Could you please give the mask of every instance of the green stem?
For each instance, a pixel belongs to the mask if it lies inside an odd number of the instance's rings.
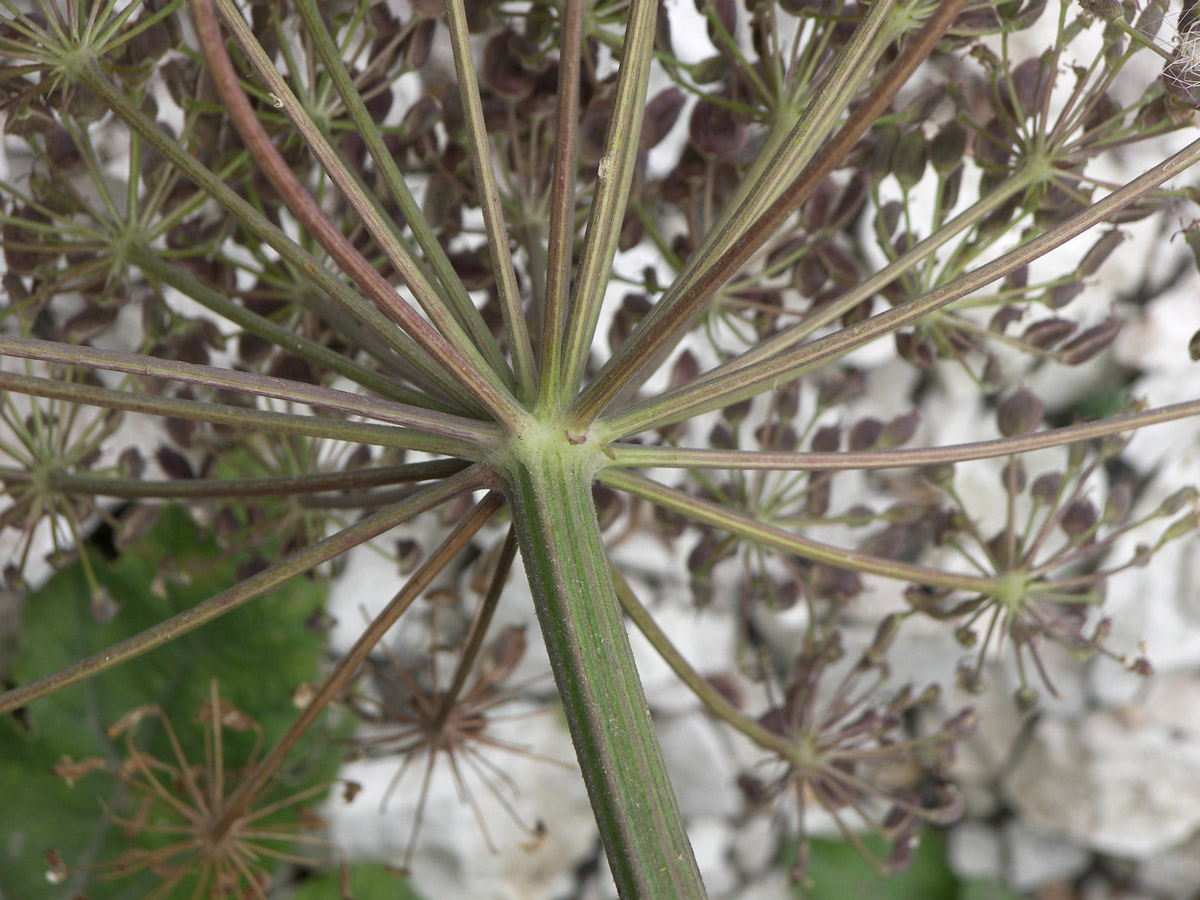
[[[512,260],[492,157],[471,49],[464,0],[446,0],[446,18],[459,85],[459,93],[476,183],[504,325],[514,363],[514,369],[522,395],[527,400],[533,400],[537,376],[531,342]]]
[[[503,503],[500,493],[491,492],[474,507],[410,577],[337,664],[325,682],[270,751],[228,798],[222,817],[213,827],[211,834],[214,840],[220,840],[246,811],[287,755],[326,707],[349,683],[372,649]]]
[[[239,196],[219,178],[167,135],[120,90],[112,85],[93,62],[71,71],[70,76],[75,83],[100,97],[110,109],[148,143],[160,152],[209,196],[238,220],[257,238],[280,254],[282,258],[313,282],[317,287],[371,330],[377,337],[451,397],[470,407],[477,407],[463,387],[450,377],[436,361],[410,337],[397,329],[391,321],[355,291],[324,268],[314,257],[285,235],[256,209]]]
[[[222,19],[256,73],[263,81],[295,128],[299,136],[346,199],[367,232],[376,242],[387,260],[401,277],[418,304],[441,334],[462,354],[502,378],[508,375],[508,370],[498,347],[472,305],[473,316],[467,317],[463,311],[449,308],[409,249],[395,235],[392,223],[381,214],[376,201],[355,178],[278,71],[230,0],[216,0]],[[473,330],[469,335],[461,323],[465,320]],[[372,122],[368,128],[377,130]]]
[[[182,267],[172,265],[150,247],[140,243],[128,251],[128,259],[151,279],[167,284],[219,315],[245,330],[303,359],[344,377],[391,400],[416,406],[429,407],[435,402],[421,393],[396,383],[386,376],[371,370],[326,347],[305,338],[263,316],[259,315],[232,301],[188,274]]]
[[[723,407],[759,393],[767,385],[779,385],[878,338],[909,325],[1037,259],[1107,219],[1126,206],[1200,161],[1200,140],[1196,141],[1062,224],[945,285],[829,336],[777,355],[744,370],[738,370],[714,379],[700,379],[598,422],[594,432],[598,440],[607,441],[653,428]]]
[[[562,370],[563,342],[567,320],[575,225],[575,202],[580,70],[582,61],[584,0],[567,0],[563,14],[553,176],[550,201],[551,205],[547,246],[545,300],[542,318],[541,375],[539,386],[538,409],[553,414],[557,413],[561,395],[559,376]]]
[[[608,469],[598,475],[598,480],[614,488],[642,498],[701,524],[724,531],[754,543],[791,553],[809,560],[852,571],[930,586],[994,594],[1002,587],[996,579],[945,572],[939,569],[887,559],[810,540],[715,503],[694,497],[626,470]]]
[[[569,321],[560,386],[560,402],[567,403],[582,380],[605,292],[610,280],[611,269],[630,192],[644,111],[658,6],[657,0],[632,0],[626,26],[617,85],[608,124],[605,150],[600,162]]]
[[[515,532],[510,526],[493,571],[487,593],[480,604],[461,649],[457,666],[450,685],[444,692],[431,732],[436,733],[441,731],[454,708],[472,670],[476,665],[477,658],[499,603],[500,597],[507,582],[517,551]]]
[[[653,446],[616,442],[605,445],[612,466],[626,467],[779,471],[784,470],[822,471],[861,470],[932,466],[1005,456],[1097,439],[1154,425],[1200,415],[1200,401],[1188,401],[1142,412],[1119,414],[1099,421],[1078,424],[1031,434],[939,447],[867,451],[799,452],[733,450]]]
[[[199,401],[135,393],[0,371],[0,390],[9,390],[29,395],[88,405],[244,428],[255,428],[272,432],[363,443],[469,458],[480,455],[480,448],[472,444],[389,425],[347,421],[245,408]]]
[[[1027,166],[1015,173],[992,192],[959,214],[867,279],[855,285],[835,300],[805,315],[803,320],[756,344],[744,353],[719,366],[702,377],[715,378],[733,371],[746,368],[796,345],[825,325],[835,321],[848,311],[870,298],[899,277],[914,269],[918,263],[930,257],[941,247],[1003,205],[1012,197],[1022,193],[1039,181],[1035,167]]]
[[[504,479],[522,554],[559,692],[614,880],[624,900],[692,900],[706,896],[665,769],[620,612],[602,543],[591,493],[592,459],[566,443],[539,447],[500,475]]]
[[[818,87],[811,92],[811,99],[788,128],[792,116],[783,111],[774,117],[763,144],[725,208],[701,243],[682,277],[694,276],[698,268],[714,254],[724,251],[746,226],[762,213],[813,156],[829,135],[864,83],[870,76],[883,52],[901,34],[908,23],[905,16],[894,13],[895,0],[870,3],[849,40],[838,54]]]
[[[332,410],[345,415],[356,415],[447,438],[463,446],[473,444],[484,448],[498,437],[495,427],[472,420],[381,399],[265,375],[153,357],[131,352],[108,350],[21,337],[0,335],[0,353],[17,357],[152,377],[225,389]]]
[[[711,246],[646,317],[630,339],[614,355],[569,412],[572,427],[581,434],[626,387],[632,385],[679,338],[707,302],[733,277],[842,161],[865,131],[875,123],[961,10],[966,0],[944,0],[928,23],[903,52],[876,90],[859,106],[835,136],[824,145],[793,183],[777,195],[764,212],[749,224],[736,214],[725,227],[733,237],[719,236]]]
[[[378,168],[385,185],[434,273],[444,288],[451,311],[500,375],[507,376],[507,367],[491,334],[453,268],[449,259],[408,187],[395,161],[346,68],[340,51],[331,36],[318,10],[316,0],[296,0],[296,7],[331,80],[368,152]]]
[[[473,467],[388,508],[376,513],[206,600],[140,633],[58,671],[0,695],[0,714],[6,713],[35,700],[82,681],[145,653],[205,624],[284,584],[289,580],[418,515],[482,485],[487,478],[479,467]]]
[[[190,480],[152,480],[79,474],[68,472],[50,472],[45,476],[47,487],[57,493],[130,499],[141,498],[166,499],[214,499],[271,498],[353,490],[439,479],[455,474],[468,466],[468,462],[451,459],[331,472],[251,478],[209,478]],[[25,469],[0,467],[0,483],[11,485],[32,483],[38,476]]]
[[[615,589],[623,611],[653,647],[655,651],[683,683],[704,705],[712,714],[744,735],[764,749],[772,751],[787,759],[799,756],[794,745],[784,736],[768,729],[744,715],[735,707],[706,679],[691,666],[653,619],[614,566],[612,572]]]
[[[260,167],[305,229],[398,326],[406,332],[434,359],[441,370],[459,382],[489,414],[515,431],[525,419],[514,398],[484,372],[486,364],[458,327],[444,322],[445,336],[410,305],[338,229],[298,180],[266,134],[245,94],[224,45],[211,0],[192,0],[191,6],[198,39],[212,80],[230,119]],[[293,96],[291,103],[299,109]]]

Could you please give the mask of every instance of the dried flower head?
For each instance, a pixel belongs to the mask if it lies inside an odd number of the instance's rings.
[[[430,785],[437,765],[446,764],[464,800],[469,806],[487,846],[494,853],[496,847],[469,782],[480,783],[534,847],[541,842],[546,830],[541,820],[528,825],[512,803],[518,787],[488,753],[493,750],[524,755],[555,764],[560,763],[488,733],[495,721],[508,718],[502,709],[529,685],[503,686],[525,654],[524,629],[508,625],[481,649],[478,642],[480,621],[477,617],[473,635],[466,636],[449,686],[442,683],[438,675],[438,651],[431,651],[424,672],[415,671],[386,649],[381,660],[368,660],[375,696],[354,693],[346,698],[347,706],[370,728],[355,743],[361,753],[369,757],[398,756],[404,758],[381,799],[381,812],[415,763],[423,765],[412,827],[403,862],[407,868],[417,845]],[[435,643],[438,635],[435,599],[430,624]]]
[[[325,825],[305,804],[325,793],[329,785],[318,785],[290,795],[259,791],[248,808],[232,804],[242,780],[254,770],[263,738],[256,722],[219,698],[217,682],[212,680],[209,701],[200,707],[192,722],[204,728],[204,760],[189,760],[173,725],[157,706],[137,706],[106,730],[110,738],[123,738],[125,756],[115,768],[100,758],[59,761],[53,772],[69,784],[93,771],[104,771],[124,787],[130,812],[106,808],[107,817],[134,845],[115,859],[90,867],[95,876],[110,880],[148,871],[159,883],[146,895],[147,900],[164,900],[175,895],[222,900],[232,897],[266,900],[278,864],[320,865],[329,852],[341,853],[335,845],[317,835]],[[171,753],[160,759],[144,748],[140,725],[149,719],[161,722]],[[56,850],[48,860],[51,878],[61,880],[70,870]],[[228,757],[236,745],[240,761],[231,767]],[[343,897],[347,894],[343,859]]]
[[[811,805],[821,807],[831,816],[839,832],[882,872],[896,872],[906,868],[915,844],[915,831],[921,823],[948,824],[961,815],[961,797],[943,778],[955,756],[955,745],[973,732],[974,714],[966,709],[929,734],[918,731],[918,715],[934,706],[940,694],[935,686],[919,692],[906,685],[888,698],[881,689],[887,678],[887,665],[882,661],[900,620],[894,617],[886,620],[873,645],[846,668],[839,632],[832,630],[822,638],[809,638],[788,671],[783,696],[760,717],[760,724],[785,738],[791,750],[772,764],[782,770],[767,782],[747,775],[739,782],[748,800],[790,796],[796,805],[801,839],[792,878],[803,879],[807,861],[806,814]],[[884,839],[892,849],[885,858],[876,857],[861,840],[863,829]]]
[[[68,402],[31,400],[26,402],[13,392],[1,392],[0,397],[0,452],[6,464],[0,470],[0,481],[11,504],[0,512],[0,531],[11,529],[19,533],[5,566],[5,577],[11,585],[20,584],[40,527],[46,529],[52,549],[47,559],[56,566],[77,558],[82,562],[92,595],[92,615],[99,622],[109,621],[116,612],[115,602],[95,577],[84,539],[97,513],[119,528],[118,523],[91,497],[64,490],[70,483],[108,475],[119,475],[123,469],[136,468],[141,461],[132,447],[113,464],[102,465],[103,451],[117,430],[122,416],[116,411],[95,414]],[[60,381],[97,385],[96,375],[74,368],[54,367],[50,373]],[[25,369],[31,376],[35,367],[27,362]]]
[[[958,641],[976,652],[974,664],[964,664],[959,673],[962,687],[978,688],[986,654],[1006,642],[1011,648],[1019,680],[1017,702],[1026,709],[1038,701],[1028,666],[1053,696],[1058,696],[1038,649],[1044,641],[1057,643],[1079,658],[1101,653],[1142,674],[1150,670],[1147,662],[1106,646],[1111,622],[1100,613],[1107,581],[1112,575],[1145,562],[1167,543],[1191,532],[1196,526],[1190,488],[1142,516],[1133,514],[1130,482],[1111,485],[1101,508],[1092,497],[1101,490],[1104,463],[1120,452],[1122,441],[1110,440],[1092,447],[1076,445],[1067,455],[1066,468],[1046,471],[1030,480],[1021,461],[1013,459],[1001,470],[1001,487],[1006,497],[1004,523],[999,533],[985,535],[949,479],[940,485],[955,507],[950,526],[940,538],[974,568],[995,578],[999,590],[962,600],[948,594],[910,589],[908,599],[919,610],[955,623]],[[1128,558],[1113,560],[1110,552],[1121,538],[1151,522],[1169,519],[1155,545],[1139,545]],[[1015,421],[1014,403],[1005,400],[997,411],[1000,428]],[[1029,396],[1020,402],[1022,409],[1041,405]]]

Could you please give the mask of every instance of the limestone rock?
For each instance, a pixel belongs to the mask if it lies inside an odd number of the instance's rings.
[[[1167,850],[1190,836],[1200,825],[1200,737],[1155,721],[1103,710],[1076,720],[1047,718],[1038,723],[1030,744],[1003,785],[1010,802],[1031,826],[1077,842],[1082,847],[1126,858],[1143,859]]]

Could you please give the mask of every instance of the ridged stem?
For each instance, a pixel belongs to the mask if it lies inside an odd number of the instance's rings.
[[[706,896],[666,771],[624,625],[602,543],[591,492],[595,462],[584,449],[552,438],[540,443],[502,473],[536,609],[570,730],[611,870],[621,897],[627,900],[695,900]]]

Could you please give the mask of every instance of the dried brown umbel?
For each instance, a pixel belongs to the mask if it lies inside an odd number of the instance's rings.
[[[956,789],[944,780],[958,743],[973,733],[975,717],[969,709],[950,718],[934,731],[921,731],[920,720],[940,699],[936,686],[918,692],[907,685],[889,695],[881,689],[887,678],[886,653],[901,620],[892,616],[882,625],[873,645],[847,667],[838,631],[807,642],[786,673],[783,694],[759,719],[760,724],[786,739],[792,749],[787,756],[766,764],[778,772],[767,779],[748,774],[739,781],[747,800],[786,799],[795,804],[800,840],[792,877],[802,880],[808,862],[807,817],[812,806],[826,810],[845,839],[855,845],[874,866],[885,873],[907,868],[921,823],[948,824],[960,816],[963,802]],[[861,839],[864,830],[888,843],[888,855],[878,858]]]
[[[421,774],[411,831],[402,864],[407,868],[416,850],[431,782],[438,766],[447,766],[462,797],[469,806],[489,850],[496,853],[495,844],[470,783],[480,784],[526,837],[527,846],[534,847],[541,842],[546,828],[540,819],[528,825],[512,803],[517,790],[515,783],[491,757],[493,751],[518,754],[554,764],[561,764],[488,732],[497,721],[530,715],[529,711],[507,714],[504,709],[529,686],[525,684],[504,685],[525,655],[524,629],[506,625],[487,645],[480,642],[490,614],[477,616],[471,632],[465,638],[449,685],[442,684],[438,676],[438,652],[431,652],[424,671],[414,671],[386,649],[382,659],[367,661],[372,680],[367,693],[357,692],[346,696],[346,704],[369,728],[354,743],[359,753],[370,758],[399,756],[403,760],[381,797],[382,812],[413,766],[421,765]],[[437,640],[437,601],[433,600],[430,629]]]
[[[160,900],[179,895],[216,900],[237,897],[265,900],[271,888],[272,874],[278,864],[319,865],[325,854],[342,851],[318,834],[326,826],[306,804],[328,791],[326,783],[290,795],[279,789],[259,791],[253,804],[229,819],[226,802],[257,764],[263,735],[256,722],[220,699],[216,679],[211,682],[209,701],[200,708],[192,722],[204,729],[204,759],[189,760],[174,726],[157,706],[137,706],[106,730],[110,739],[122,738],[125,757],[114,767],[105,759],[61,760],[53,771],[70,785],[94,770],[105,773],[125,787],[128,810],[106,809],[107,816],[133,846],[113,859],[89,867],[93,876],[105,879],[130,877],[148,871],[157,882],[146,900]],[[157,720],[161,725],[171,753],[159,759],[140,746],[142,723]],[[49,858],[49,879],[63,881],[72,870],[55,850]],[[344,858],[341,895],[348,896]]]

